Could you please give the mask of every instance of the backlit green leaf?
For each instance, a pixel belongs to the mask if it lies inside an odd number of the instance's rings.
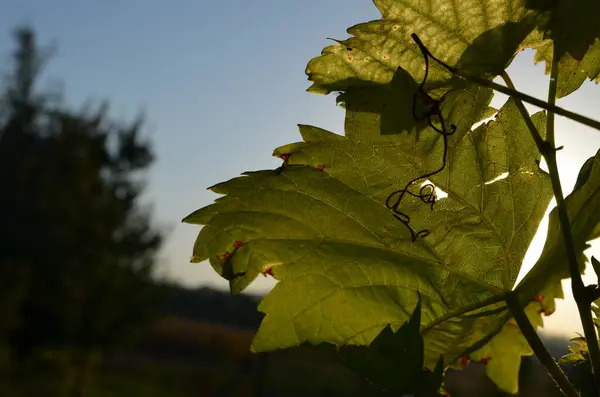
[[[588,359],[588,351],[587,344],[585,338],[580,336],[569,340],[573,343],[568,346],[570,353],[560,358],[559,362],[565,364],[580,364],[586,362]]]
[[[381,84],[386,84],[390,82],[399,65],[418,81],[422,79],[424,71],[421,53],[410,35],[415,32],[435,56],[444,62],[475,74],[492,76],[501,73],[508,65],[520,48],[522,42],[536,26],[536,14],[527,8],[524,1],[518,0],[374,0],[375,4],[382,15],[382,19],[356,25],[347,30],[353,37],[324,49],[321,56],[309,61],[306,71],[313,84],[308,91],[324,93],[335,91],[345,91],[349,85],[355,85],[357,80]],[[438,84],[446,82],[451,75],[433,62],[429,72],[429,81]]]
[[[396,327],[407,321],[417,301],[417,290],[422,294],[426,366],[433,370],[441,354],[449,364],[481,348],[480,342],[495,338],[498,346],[509,340],[518,348],[502,352],[501,367],[490,366],[490,376],[510,392],[516,390],[516,373],[506,377],[507,368],[518,368],[520,356],[531,352],[519,343],[514,343],[515,330],[505,327],[509,314],[496,305],[486,307],[486,302],[512,289],[524,255],[551,196],[547,175],[537,167],[533,141],[511,100],[499,112],[497,119],[472,131],[466,127],[480,118],[465,118],[466,113],[484,113],[490,93],[475,88],[457,93],[452,103],[461,103],[447,119],[460,127],[450,143],[447,169],[430,180],[449,195],[436,204],[433,212],[417,200],[407,200],[403,210],[410,214],[415,228],[428,228],[430,236],[412,243],[409,232],[384,205],[386,196],[409,180],[439,165],[443,142],[430,128],[422,132],[420,141],[408,134],[380,136],[379,125],[357,127],[344,137],[314,127],[300,126],[304,142],[278,149],[276,153],[290,156],[281,170],[254,172],[218,185],[213,190],[227,196],[187,217],[186,222],[205,224],[196,242],[194,256],[209,260],[217,272],[230,278],[232,291],[239,292],[266,268],[279,282],[258,308],[267,314],[252,345],[256,352],[288,347],[305,342],[368,345],[388,323]],[[538,128],[543,131],[543,113],[533,116]],[[243,241],[244,245],[234,250],[234,241]],[[228,260],[222,260],[226,251],[232,253]],[[494,180],[508,171],[506,178]]]
[[[527,0],[527,6],[536,11],[539,15],[540,24],[537,39],[526,43],[531,47],[536,49],[535,62],[546,61],[546,72],[550,73],[551,65],[554,52],[558,59],[558,66],[557,97],[563,97],[577,90],[587,78],[600,83],[600,25],[597,20],[600,13],[600,3],[596,0]]]
[[[217,273],[228,280],[233,294],[244,290],[260,273],[280,280],[258,307],[266,315],[252,344],[253,351],[266,351],[305,343],[366,346],[403,335],[409,328],[403,328],[420,301],[420,332],[423,339],[423,365],[435,374],[441,356],[446,365],[457,367],[467,359],[486,362],[486,373],[502,390],[517,393],[520,358],[532,352],[502,301],[506,293],[512,291],[524,257],[553,194],[548,176],[538,165],[540,157],[526,125],[512,98],[497,111],[489,106],[492,92],[455,78],[431,60],[425,93],[440,100],[442,118],[435,121],[437,128],[457,127],[444,146],[444,137],[420,118],[433,104],[415,96],[425,70],[425,60],[410,35],[415,32],[435,57],[473,74],[490,79],[503,71],[521,47],[535,47],[542,55],[548,37],[555,37],[564,54],[575,55],[562,35],[566,30],[553,18],[551,10],[524,0],[375,0],[383,18],[349,28],[352,37],[324,49],[322,55],[310,61],[306,70],[313,84],[308,90],[321,93],[342,91],[338,98],[346,110],[344,136],[301,124],[302,141],[277,148],[273,154],[285,160],[279,169],[248,173],[210,188],[224,197],[184,218],[185,222],[203,225],[194,247],[193,262],[209,261]],[[534,326],[542,326],[541,312],[554,312],[554,299],[562,296],[560,280],[568,276],[558,222],[553,211],[544,254],[517,290],[529,302],[525,312]],[[600,235],[598,219],[583,213],[599,214],[600,166],[590,159],[580,174],[575,191],[566,200],[578,251],[582,253],[587,241]],[[448,149],[444,171],[428,177],[439,197],[433,208],[408,194],[399,209],[410,217],[413,231],[427,230],[430,234],[413,242],[410,230],[386,207],[386,198],[415,178],[439,169]],[[537,129],[545,136],[545,113],[531,116]],[[563,94],[574,88],[561,74],[558,90]],[[415,194],[425,179],[410,188]],[[495,120],[481,123],[496,112]],[[594,68],[583,68],[590,77]]]
[[[589,355],[587,342],[585,337],[581,336],[575,338],[569,339],[572,343],[569,347],[570,353],[560,358],[560,363],[576,364],[580,364],[589,360]],[[593,315],[593,319],[597,332],[600,332],[600,298],[591,304],[591,308]]]

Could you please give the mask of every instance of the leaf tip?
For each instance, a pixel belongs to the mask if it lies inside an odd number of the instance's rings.
[[[330,93],[330,90],[327,89],[321,85],[316,83],[314,83],[305,90],[310,93],[317,94],[326,95]],[[313,75],[309,74],[309,80],[312,80],[312,76]]]

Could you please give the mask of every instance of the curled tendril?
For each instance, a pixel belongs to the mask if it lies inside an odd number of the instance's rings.
[[[409,192],[409,187],[419,180],[427,179],[445,169],[448,149],[448,137],[456,132],[456,125],[450,124],[450,129],[446,129],[446,124],[442,114],[440,106],[448,92],[447,92],[438,100],[434,99],[425,92],[424,87],[428,76],[429,68],[429,57],[436,59],[424,46],[414,33],[412,36],[422,52],[425,62],[425,70],[423,79],[413,97],[413,104],[412,108],[413,116],[416,120],[426,120],[429,126],[443,137],[444,148],[443,153],[442,164],[438,169],[415,178],[408,182],[403,189],[395,191],[389,195],[386,201],[386,205],[393,213],[394,217],[403,223],[411,233],[411,237],[413,242],[419,237],[425,237],[429,235],[429,230],[425,229],[415,231],[410,225],[410,216],[399,210],[400,203],[406,194],[410,195],[429,205],[432,211],[437,198],[434,185],[430,183],[422,185],[418,193]],[[417,99],[419,98],[428,105],[427,112],[423,115],[418,115],[416,109]],[[437,127],[432,120],[433,116],[437,116],[441,128]]]

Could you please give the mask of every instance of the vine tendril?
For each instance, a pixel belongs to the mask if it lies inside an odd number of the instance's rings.
[[[428,76],[429,68],[429,57],[435,59],[414,33],[412,38],[414,39],[423,55],[425,62],[425,70],[423,79],[413,96],[412,112],[415,120],[419,121],[426,120],[429,126],[443,137],[443,141],[444,147],[443,151],[442,164],[438,169],[424,174],[409,181],[404,188],[393,192],[388,197],[386,201],[386,205],[388,209],[392,210],[394,217],[404,224],[411,233],[411,238],[413,242],[419,237],[423,238],[429,235],[429,230],[425,229],[415,231],[410,225],[411,219],[409,215],[399,210],[400,203],[407,194],[416,198],[429,205],[432,211],[437,198],[435,191],[435,186],[431,183],[427,183],[422,185],[418,193],[414,193],[409,190],[409,187],[418,181],[429,178],[436,174],[440,173],[446,166],[448,147],[448,137],[456,132],[456,125],[450,124],[450,130],[446,129],[446,124],[440,106],[449,91],[444,94],[438,101],[425,92],[424,87]],[[426,113],[420,116],[417,114],[416,105],[419,98],[429,106]],[[436,127],[432,120],[433,115],[438,117],[441,128]]]

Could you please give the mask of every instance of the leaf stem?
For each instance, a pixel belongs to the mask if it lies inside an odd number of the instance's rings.
[[[556,101],[556,97],[558,77],[558,64],[557,57],[553,56],[551,65],[550,78],[547,102],[551,105],[555,105]],[[555,125],[554,120],[555,122],[554,112],[549,111],[547,115],[546,122],[546,140],[550,146],[550,147],[555,148],[555,131],[554,127]]]
[[[420,48],[423,53],[429,56],[455,76],[474,83],[494,90],[509,96],[514,97],[548,111],[565,117],[583,124],[600,131],[600,122],[579,114],[570,111],[531,96],[481,77],[473,75],[451,66],[438,59],[431,54],[423,44],[416,34],[410,35]]]
[[[480,302],[477,302],[464,307],[459,310],[448,313],[440,317],[431,323],[423,327],[421,331],[423,335],[431,329],[437,325],[448,320],[449,319],[457,317],[468,314],[468,313],[494,304],[500,302],[505,301],[505,294],[500,295],[495,295]]]
[[[592,317],[591,306],[592,301],[588,294],[580,272],[569,219],[558,171],[556,150],[552,149],[543,154],[548,167],[557,204],[557,209],[564,241],[571,278],[571,285],[574,298],[578,308],[588,348],[590,362],[593,374],[597,385],[600,385],[600,349]],[[548,103],[552,105],[556,102],[556,96],[558,72],[558,57],[553,56],[551,68],[548,98]],[[550,148],[555,148],[554,113],[548,111],[546,131],[547,135],[546,140]]]
[[[509,293],[506,298],[506,302],[518,326],[537,357],[544,366],[564,395],[568,397],[580,397],[579,393],[568,379],[562,370],[548,351],[523,310],[523,306],[515,293]]]

